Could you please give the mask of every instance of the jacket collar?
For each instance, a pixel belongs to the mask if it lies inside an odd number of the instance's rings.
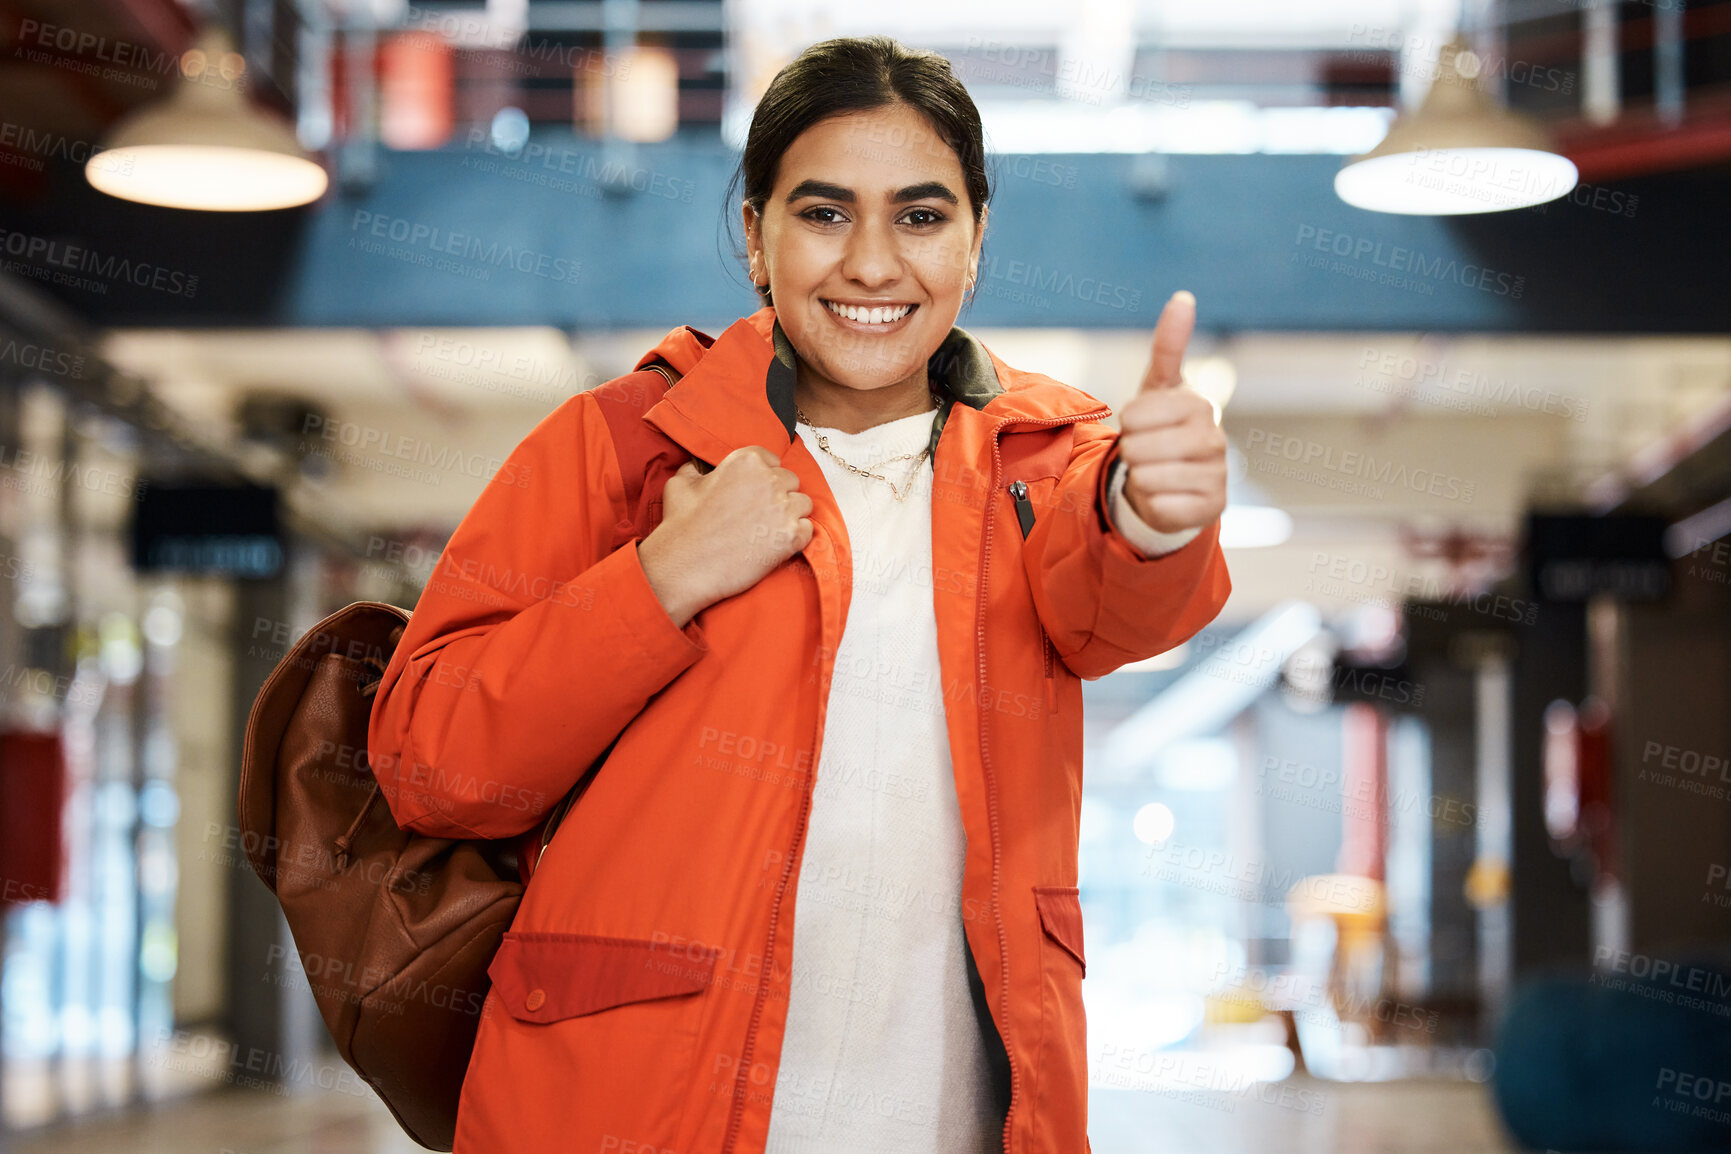
[[[647,421],[711,464],[743,444],[760,444],[781,455],[794,439],[794,389],[797,355],[769,305],[729,326],[717,339],[684,325],[671,331],[635,364],[638,370],[661,358],[684,374],[646,414]],[[1013,421],[1075,420],[1105,408],[1103,402],[1041,374],[1011,369],[968,331],[954,325],[928,362],[928,373],[939,403],[930,444],[934,455],[943,428],[956,402],[989,418]]]

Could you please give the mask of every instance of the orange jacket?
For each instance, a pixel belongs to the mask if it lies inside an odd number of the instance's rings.
[[[818,464],[792,430],[792,367],[776,357],[775,311],[767,306],[711,339],[684,326],[669,333],[631,374],[563,402],[525,437],[458,526],[420,598],[376,696],[369,729],[370,758],[397,823],[426,835],[501,838],[526,833],[611,743],[606,761],[548,846],[497,957],[459,1107],[455,1154],[760,1154],[765,1140],[788,1003],[795,891],[834,658],[848,608],[852,571],[845,528]],[[1078,389],[1007,365],[959,327],[931,361],[951,390],[932,459],[932,586],[948,734],[967,845],[963,899],[966,937],[991,1015],[983,1027],[998,1058],[1009,1154],[1079,1154],[1087,1149],[1082,919],[1076,883],[1082,770],[1081,681],[1178,645],[1213,619],[1230,591],[1216,523],[1175,553],[1144,560],[1103,516],[1104,466],[1116,445],[1106,406]],[[812,542],[756,584],[676,627],[655,598],[637,556],[644,523],[630,520],[604,399],[643,385],[655,354],[685,374],[643,418],[678,448],[651,463],[662,480],[688,453],[712,464],[741,444],[770,447],[814,501]],[[803,879],[861,893],[870,877]],[[1027,482],[1022,510],[1008,486]]]

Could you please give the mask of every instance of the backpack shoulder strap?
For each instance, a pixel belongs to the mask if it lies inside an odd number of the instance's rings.
[[[641,418],[682,377],[677,369],[658,358],[643,369],[621,376],[596,387],[592,392],[608,425],[632,522],[622,527],[619,543],[634,535],[646,535],[660,520],[660,491],[665,479],[691,457],[687,450]]]

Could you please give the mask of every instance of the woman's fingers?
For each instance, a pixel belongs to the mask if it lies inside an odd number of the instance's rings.
[[[1219,516],[1224,503],[1216,498],[1191,493],[1173,492],[1160,494],[1144,501],[1143,507],[1135,509],[1139,515],[1150,527],[1162,532],[1172,532],[1206,525]]]
[[[1151,463],[1167,460],[1200,460],[1211,459],[1224,453],[1224,436],[1212,425],[1186,424],[1120,434],[1119,453],[1128,464]]]
[[[1151,498],[1170,493],[1186,493],[1212,495],[1224,491],[1224,482],[1217,467],[1209,463],[1182,461],[1167,461],[1150,464],[1131,466],[1125,484],[1135,486],[1147,497]]]

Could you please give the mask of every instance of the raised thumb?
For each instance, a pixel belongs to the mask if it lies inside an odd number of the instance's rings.
[[[1155,327],[1149,364],[1138,390],[1177,388],[1181,383],[1181,366],[1195,323],[1196,303],[1193,294],[1186,290],[1179,290],[1168,300]]]

